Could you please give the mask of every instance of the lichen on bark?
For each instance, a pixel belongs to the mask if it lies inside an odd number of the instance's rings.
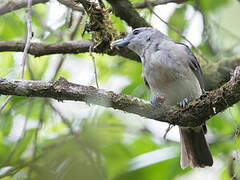
[[[94,48],[96,49],[100,49],[102,54],[103,53],[108,53],[108,51],[111,51],[110,46],[111,42],[116,39],[119,35],[118,31],[113,27],[113,25],[110,14],[111,12],[108,8],[102,7],[101,8],[99,4],[82,0],[75,0],[75,2],[79,2],[82,3],[88,15],[89,19],[89,23],[87,24],[85,29],[90,33],[92,41],[94,42]]]

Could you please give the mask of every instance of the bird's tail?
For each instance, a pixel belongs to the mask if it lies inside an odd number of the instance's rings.
[[[189,164],[192,168],[199,167],[212,166],[213,162],[213,159],[208,145],[206,141],[202,127],[191,128],[187,128],[179,127],[180,134],[181,148],[181,166],[184,170]]]

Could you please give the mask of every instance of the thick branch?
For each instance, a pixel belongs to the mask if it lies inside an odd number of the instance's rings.
[[[17,1],[10,1],[0,4],[0,15],[3,15],[12,11],[17,10],[22,8],[27,7],[27,0],[21,0]],[[33,5],[41,3],[45,3],[49,1],[50,0],[33,0],[32,2],[32,6]]]
[[[131,3],[127,0],[107,0],[111,5],[113,9],[113,13],[117,16],[126,21],[128,25],[134,28],[141,27],[146,27],[150,26],[145,20],[145,19],[140,16],[137,11],[133,8]]]
[[[57,43],[51,43],[53,44],[47,43],[31,43],[30,49],[29,50],[29,54],[33,55],[37,57],[45,55],[58,54],[67,54],[82,53],[89,52],[89,47],[93,45],[93,42],[88,40],[82,40],[80,41],[69,41]],[[0,52],[10,51],[17,52],[23,52],[26,43],[14,41],[0,41]],[[126,48],[120,48],[120,51],[115,48],[113,49],[108,51],[109,56],[110,55],[118,55],[134,60],[141,62],[140,61],[139,57],[134,53],[128,49]],[[93,50],[95,51],[94,52],[100,53],[104,53],[104,49],[98,48]]]
[[[146,8],[150,5],[147,4],[149,4],[153,7],[159,5],[161,5],[171,3],[179,3],[177,4],[185,2],[188,0],[156,0],[154,1],[145,1],[141,3],[138,3],[134,5],[135,8],[140,9]]]
[[[236,67],[240,65],[240,57],[234,57],[234,58],[223,60],[216,63],[208,63],[202,67],[203,71],[206,90],[213,90],[222,85],[226,82],[230,80],[230,74]],[[58,43],[49,44],[39,43],[31,43],[29,51],[30,55],[38,56],[54,54],[58,53],[63,54],[72,53],[70,54],[76,53],[80,53],[89,52],[89,47],[94,43],[87,40],[85,41],[69,41]],[[26,44],[21,42],[5,41],[0,42],[0,52],[9,51],[13,51],[22,52]],[[140,60],[138,56],[127,48],[122,48],[118,49],[113,49],[108,51],[108,55],[119,55],[126,58],[140,62]],[[93,50],[98,53],[102,53],[103,51],[102,49],[98,48]]]
[[[140,99],[126,95],[118,94],[111,91],[107,91],[89,86],[84,86],[71,83],[62,78],[55,82],[29,81],[9,80],[1,79],[0,84],[0,94],[33,97],[42,97],[53,98],[61,101],[65,100],[84,101],[84,102],[113,108],[140,115],[140,116],[174,124],[187,127],[192,127],[199,126],[211,117],[236,103],[240,100],[240,68],[238,67],[235,71],[232,79],[219,89],[212,91],[203,96],[200,100],[195,101],[185,108],[163,106],[160,108],[152,106],[151,104]]]

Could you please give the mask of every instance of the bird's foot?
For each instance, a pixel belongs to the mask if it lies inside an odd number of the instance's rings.
[[[152,105],[153,104],[155,106],[156,106],[160,107],[165,100],[166,99],[162,96],[158,95],[153,95],[155,96],[152,96],[150,101]]]
[[[183,108],[187,106],[189,102],[188,98],[184,98],[183,101],[181,101],[179,105],[181,105],[179,106]]]
[[[208,92],[204,92],[203,95],[202,93],[199,99],[201,99],[201,100],[207,96]]]
[[[6,80],[5,78],[0,78],[0,82],[2,82]]]

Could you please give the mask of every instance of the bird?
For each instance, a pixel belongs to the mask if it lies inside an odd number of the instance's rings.
[[[150,27],[141,27],[135,29],[125,37],[112,42],[111,47],[126,47],[133,51],[140,57],[142,65],[142,74],[145,83],[151,92],[151,102],[155,105],[160,105],[159,100],[160,99],[164,98],[164,103],[171,105],[175,105],[179,104],[181,107],[185,107],[190,102],[201,97],[204,93],[204,85],[202,71],[197,59],[187,45],[176,42],[169,37],[158,30]],[[213,165],[213,159],[207,142],[205,136],[207,129],[205,123],[197,127],[179,127],[181,150],[181,160],[180,164],[182,169],[189,167],[194,168],[198,167],[202,168]]]

